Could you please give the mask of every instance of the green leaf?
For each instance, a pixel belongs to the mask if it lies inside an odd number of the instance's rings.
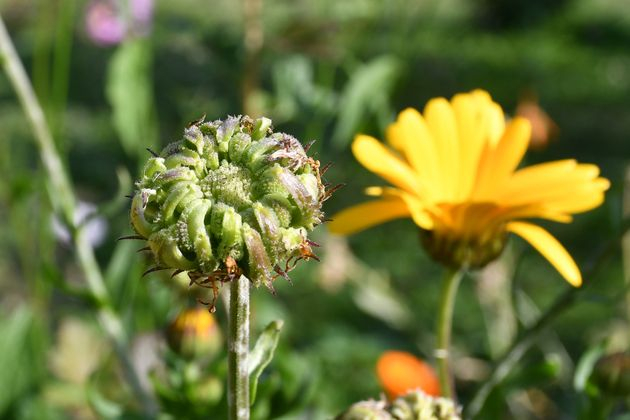
[[[98,389],[94,380],[94,375],[88,383],[86,389],[86,396],[91,408],[92,408],[99,418],[106,419],[117,419],[122,417],[124,412],[123,408],[119,405],[105,398]]]
[[[152,56],[150,45],[146,39],[137,38],[126,42],[118,48],[112,58],[108,69],[106,91],[107,98],[112,108],[113,123],[125,151],[131,155],[136,155],[148,147],[152,147],[156,138],[156,132],[153,103],[153,91],[151,74]]]
[[[254,347],[249,356],[249,367],[248,365],[250,380],[250,406],[255,402],[258,380],[265,367],[271,362],[278,343],[280,332],[283,326],[283,320],[275,320],[268,324],[259,337]]]
[[[382,125],[386,119],[385,114],[389,114],[389,97],[400,72],[401,66],[400,61],[391,56],[380,56],[355,70],[344,90],[339,105],[339,118],[332,137],[333,144],[339,149],[346,147],[358,129],[363,119],[369,114],[376,115],[378,121]]]
[[[597,361],[603,354],[606,348],[607,344],[604,340],[588,349],[581,357],[576,367],[574,376],[573,385],[576,391],[583,392],[586,390],[589,378]]]
[[[33,324],[33,315],[30,309],[24,306],[22,306],[12,314],[10,318],[0,320],[0,349],[4,349],[0,352],[0,393],[0,414],[4,412],[12,402],[20,396],[29,386],[32,382],[34,373],[28,359],[26,351],[29,333]]]

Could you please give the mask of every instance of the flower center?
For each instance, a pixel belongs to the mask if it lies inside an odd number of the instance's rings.
[[[205,197],[217,199],[229,206],[234,208],[239,212],[252,204],[252,177],[250,171],[246,168],[223,160],[220,165],[216,170],[210,170],[208,174],[201,183],[201,189]]]

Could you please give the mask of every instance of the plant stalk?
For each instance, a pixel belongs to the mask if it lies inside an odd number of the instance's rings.
[[[1,17],[0,15],[0,62],[15,90],[22,107],[33,130],[35,139],[48,179],[48,193],[56,212],[60,213],[70,230],[77,255],[77,259],[85,276],[90,295],[97,304],[97,317],[101,326],[112,343],[123,368],[124,374],[136,397],[141,403],[146,414],[150,416],[155,415],[157,408],[152,396],[143,389],[130,359],[127,339],[121,319],[114,309],[99,266],[96,260],[93,248],[85,236],[83,230],[75,223],[74,216],[76,200],[72,187],[56,148],[42,109]]]
[[[437,326],[437,345],[435,351],[435,356],[437,360],[438,374],[442,396],[451,399],[455,400],[455,392],[453,379],[450,366],[450,345],[452,322],[456,293],[463,274],[463,270],[458,270],[448,269],[443,280],[440,302]]]
[[[250,281],[246,276],[242,276],[230,282],[230,300],[228,326],[229,330],[228,339],[228,417],[231,420],[249,420],[250,414],[249,381],[248,364],[249,342],[249,295]]]

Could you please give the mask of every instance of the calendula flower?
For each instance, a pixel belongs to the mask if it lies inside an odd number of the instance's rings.
[[[334,216],[329,227],[333,233],[348,234],[397,218],[411,217],[420,228],[423,244],[433,258],[449,267],[480,268],[501,254],[509,232],[520,235],[544,256],[571,285],[579,286],[582,281],[580,272],[573,259],[561,244],[543,228],[526,220],[534,218],[569,223],[574,215],[600,206],[610,182],[600,176],[597,165],[579,163],[571,159],[539,164],[521,169],[517,169],[529,144],[531,133],[530,123],[520,116],[506,122],[502,109],[485,91],[477,90],[470,93],[458,94],[449,101],[441,97],[429,101],[422,114],[413,109],[405,109],[385,132],[390,148],[368,135],[358,135],[352,145],[353,153],[361,164],[393,185],[388,187],[369,187],[366,193],[379,199],[347,209]]]
[[[440,389],[438,377],[431,366],[409,353],[400,351],[387,351],[382,354],[377,363],[376,369],[378,378],[380,383],[390,400],[393,400],[404,395],[411,390],[420,389],[425,393],[432,396],[440,396]]]

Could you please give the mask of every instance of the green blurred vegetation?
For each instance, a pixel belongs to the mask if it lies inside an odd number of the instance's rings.
[[[624,225],[622,210],[624,175],[630,156],[630,7],[622,0],[509,1],[505,0],[409,0],[283,1],[277,0],[157,1],[151,33],[110,47],[96,46],[85,33],[86,2],[74,0],[2,0],[0,11],[28,70],[80,199],[92,205],[94,229],[104,234],[95,249],[115,306],[131,336],[134,362],[153,361],[154,380],[176,390],[165,407],[174,418],[222,418],[208,410],[224,410],[224,396],[203,380],[224,374],[224,363],[204,364],[191,380],[188,364],[164,353],[163,332],[170,320],[192,300],[165,274],[140,275],[151,263],[119,236],[131,234],[124,196],[150,148],[158,149],[179,137],[184,126],[205,114],[209,120],[246,112],[272,117],[276,130],[292,133],[304,142],[316,139],[313,149],[321,161],[335,164],[326,174],[328,182],[348,184],[327,203],[328,214],[363,200],[362,188],[383,183],[358,165],[348,149],[354,133],[362,132],[381,138],[385,128],[405,106],[421,108],[429,98],[484,87],[511,114],[524,92],[534,92],[560,129],[558,138],[541,151],[529,153],[527,163],[570,157],[598,164],[612,183],[605,205],[567,225],[549,225],[586,272],[600,260],[599,269],[586,278],[589,286],[544,334],[511,375],[491,395],[480,418],[576,418],[592,409],[594,399],[604,397],[585,392],[584,379],[573,379],[578,362],[596,349],[627,350],[630,344],[627,291],[618,237]],[[344,239],[328,237],[325,226],[318,229],[315,240],[321,243],[321,263],[302,264],[292,273],[293,285],[277,280],[275,297],[262,290],[253,292],[253,332],[256,337],[271,320],[285,320],[274,360],[261,375],[254,418],[330,418],[354,402],[380,395],[373,367],[381,351],[400,348],[431,360],[441,269],[422,252],[413,222],[403,219]],[[117,360],[98,326],[92,304],[75,291],[84,285],[83,275],[46,194],[46,178],[28,124],[6,77],[0,74],[0,212],[5,223],[0,224],[0,417],[10,419],[121,417],[138,408],[122,378]],[[569,287],[540,255],[514,239],[497,265],[465,279],[457,299],[453,332],[460,403],[469,402],[507,346]],[[621,419],[628,406],[615,401],[610,411]],[[226,326],[220,300],[216,316]],[[258,36],[258,43],[245,44],[246,36]]]

